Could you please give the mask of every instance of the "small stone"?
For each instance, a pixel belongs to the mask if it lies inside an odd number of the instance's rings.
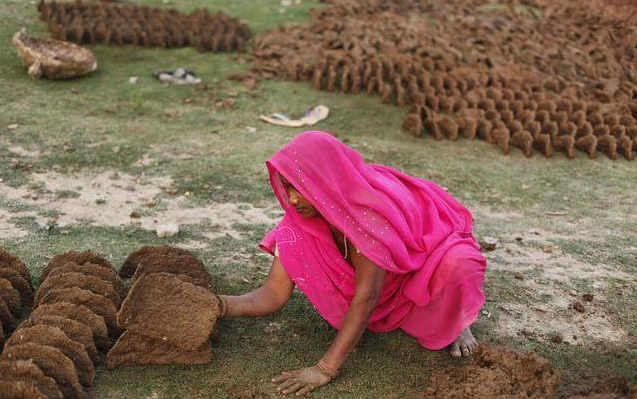
[[[518,236],[514,238],[516,239],[515,240],[519,242],[523,241],[523,238],[519,236]]]
[[[582,299],[586,302],[592,302],[594,298],[594,295],[589,293],[582,295]]]
[[[170,195],[176,195],[178,192],[179,191],[175,188],[170,187],[165,189],[166,193]]]
[[[534,335],[534,330],[529,327],[525,327],[520,331],[522,334],[523,335],[530,337]]]
[[[581,302],[577,301],[573,303],[573,309],[578,312],[583,313],[587,310],[585,309],[584,305]]]
[[[118,146],[116,146],[112,148],[111,151],[116,154],[119,153],[120,149],[120,147]]]
[[[558,344],[563,342],[563,337],[561,333],[557,332],[552,334],[551,334],[549,338],[551,342],[556,343]]]
[[[154,207],[156,205],[156,201],[154,200],[150,200],[146,202],[146,206],[150,208]]]
[[[514,272],[514,278],[518,280],[522,280],[524,279],[524,275],[520,272]]]
[[[79,94],[79,89],[76,87],[74,87],[69,91],[73,94]]]
[[[257,128],[252,126],[248,126],[247,129],[247,131],[251,133],[255,133],[257,130]]]
[[[31,197],[32,200],[37,200],[39,198],[37,194],[32,194]]]
[[[270,322],[265,326],[264,331],[269,334],[276,333],[280,332],[283,328],[284,327],[282,323],[278,322]]]
[[[141,217],[140,213],[136,211],[133,211],[132,213],[131,211],[130,218],[134,218],[137,219]]]
[[[19,126],[19,124],[15,123],[17,124],[10,124],[6,127],[10,130],[14,130],[18,128]]]
[[[575,290],[570,290],[569,293],[569,295],[574,296],[574,297],[578,295],[578,292]]]
[[[544,253],[551,253],[553,252],[553,248],[551,246],[547,245],[548,246],[544,246],[542,249]]]
[[[179,233],[179,225],[175,224],[163,224],[165,225],[160,225],[156,227],[156,231],[157,237],[162,238],[166,238],[174,236]]]
[[[496,249],[497,247],[498,240],[495,238],[487,236],[485,236],[479,241],[480,249],[483,251],[492,251]]]
[[[63,146],[63,150],[66,152],[74,152],[76,149],[75,145],[71,142],[66,142]]]
[[[132,84],[136,84],[138,81],[138,76],[133,76],[129,78],[129,83]]]

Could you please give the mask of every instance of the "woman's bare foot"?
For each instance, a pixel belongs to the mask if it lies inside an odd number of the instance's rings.
[[[472,354],[474,349],[478,344],[471,331],[469,326],[461,332],[457,338],[449,347],[450,356],[455,357],[468,356]]]

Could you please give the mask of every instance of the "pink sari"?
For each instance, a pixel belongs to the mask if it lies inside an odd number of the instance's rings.
[[[281,222],[260,243],[261,248],[273,254],[276,246],[283,267],[296,285],[308,298],[323,317],[334,327],[339,330],[355,292],[355,269],[344,259],[334,241],[328,223],[344,233],[348,240],[369,259],[387,272],[380,299],[368,325],[369,329],[376,332],[390,331],[400,328],[417,339],[424,347],[435,350],[443,348],[453,342],[460,332],[475,321],[484,302],[482,288],[486,263],[472,234],[472,217],[469,211],[442,188],[430,181],[412,177],[386,166],[366,163],[358,153],[327,133],[312,131],[302,133],[278,151],[267,163],[272,189],[286,213]],[[283,176],[314,205],[323,217],[303,218],[288,202],[288,197],[278,174]]]

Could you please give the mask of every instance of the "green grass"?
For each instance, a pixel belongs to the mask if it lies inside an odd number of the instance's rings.
[[[330,117],[316,128],[330,131],[361,152],[368,161],[387,164],[411,174],[435,180],[476,211],[476,234],[510,239],[518,233],[538,229],[569,237],[552,241],[568,255],[592,265],[602,263],[635,276],[637,272],[635,223],[637,162],[612,161],[602,156],[592,162],[582,154],[572,161],[559,154],[548,160],[537,154],[529,160],[516,150],[504,157],[496,147],[482,142],[452,142],[413,138],[399,128],[407,110],[381,104],[377,97],[316,92],[308,84],[267,80],[251,91],[226,77],[249,68],[245,55],[200,53],[192,49],[165,50],[124,47],[90,46],[100,62],[98,71],[84,78],[68,82],[30,81],[9,41],[13,33],[25,25],[31,33],[45,35],[44,25],[38,21],[34,5],[21,0],[3,0],[0,7],[0,95],[0,178],[3,184],[38,191],[42,187],[29,187],[31,174],[52,170],[62,173],[114,170],[144,177],[170,176],[178,193],[192,192],[192,205],[239,200],[257,206],[275,205],[263,163],[298,131],[268,125],[257,119],[260,113],[285,112],[296,116],[312,105],[325,104],[331,108]],[[228,398],[277,397],[269,380],[281,370],[305,366],[317,360],[336,334],[297,293],[282,313],[257,320],[223,320],[214,343],[215,357],[210,365],[195,367],[144,367],[106,371],[100,368],[94,390],[99,398]],[[484,341],[536,351],[552,360],[563,372],[568,385],[577,385],[588,373],[619,372],[633,379],[637,356],[637,290],[630,286],[601,306],[616,325],[631,333],[622,345],[598,343],[589,346],[548,343],[544,340],[497,336],[498,303],[540,301],[507,271],[488,270],[486,288],[490,318],[481,317],[476,326],[477,335]],[[416,398],[423,391],[433,370],[451,370],[464,362],[451,360],[442,353],[428,352],[402,332],[377,335],[368,333],[348,361],[341,378],[313,395],[317,398]],[[24,237],[0,237],[0,244],[23,259],[36,277],[51,256],[67,250],[92,249],[106,255],[117,266],[128,253],[143,245],[158,243],[177,245],[206,240],[202,233],[211,229],[205,224],[186,225],[178,237],[160,240],[152,233],[130,225],[122,228],[72,225],[63,229],[38,227],[32,218],[0,219],[0,223],[13,223],[30,232]],[[235,294],[257,287],[269,265],[255,245],[271,225],[235,225],[245,238],[221,237],[207,241],[205,248],[194,251],[208,267],[220,292]],[[281,13],[279,0],[242,0],[210,2],[187,0],[164,5],[186,11],[205,6],[245,19],[256,33],[287,23],[309,23],[308,8],[325,6],[308,0]],[[181,66],[194,68],[209,89],[164,86],[151,77],[153,71]],[[7,149],[9,145],[39,151],[40,156],[19,158],[30,168],[12,168],[7,160],[15,155]],[[46,210],[5,198],[0,191],[0,210],[29,210],[48,216]],[[77,197],[77,188],[69,187],[56,193],[59,200]],[[232,97],[237,103],[227,110],[215,104]],[[514,266],[517,259],[504,256],[493,263]],[[145,167],[136,162],[146,154],[151,162]],[[282,329],[272,332],[269,323],[281,323]],[[131,76],[139,76],[137,85],[128,83]],[[546,214],[558,211],[567,213],[561,217]],[[538,243],[523,244],[537,250]]]

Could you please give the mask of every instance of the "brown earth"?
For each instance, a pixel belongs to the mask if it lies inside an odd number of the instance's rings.
[[[61,302],[66,302],[78,305],[82,305],[87,307],[99,316],[103,317],[110,334],[114,336],[120,332],[116,322],[117,309],[110,300],[105,297],[90,291],[74,287],[73,288],[55,289],[50,291],[42,297],[38,304],[51,304]]]
[[[83,305],[77,305],[66,302],[57,302],[59,303],[41,305],[33,310],[31,317],[37,318],[45,316],[58,316],[68,318],[74,320],[83,324],[90,328],[92,333],[94,342],[96,347],[101,350],[108,350],[112,346],[112,342],[108,336],[108,331],[104,319]]]
[[[126,44],[166,48],[192,46],[201,51],[231,51],[244,48],[247,41],[250,37],[250,30],[247,24],[229,16],[222,11],[212,15],[205,9],[195,10],[189,14],[184,14],[174,9],[169,10],[147,6],[127,5],[119,5],[99,3],[77,5],[73,2],[59,3],[41,1],[38,7],[41,19],[47,22],[49,31],[54,38],[61,40],[93,44],[97,43],[119,45]]]
[[[537,150],[548,157],[559,151],[571,159],[579,149],[593,159],[599,151],[614,160],[621,156],[633,161],[637,147],[637,77],[635,37],[632,27],[636,18],[600,1],[588,1],[584,7],[576,1],[551,2],[530,0],[520,4],[500,4],[496,7],[472,1],[410,0],[389,3],[382,0],[330,0],[328,8],[311,11],[312,24],[308,26],[285,26],[259,35],[253,42],[252,74],[311,82],[316,89],[349,93],[366,92],[380,97],[382,102],[410,108],[402,127],[417,137],[427,132],[438,139],[478,138],[499,146],[505,155],[515,146],[529,157]]]
[[[169,247],[162,246],[154,249],[150,249],[145,255],[140,257],[132,279],[133,284],[141,275],[162,272],[187,275],[193,278],[197,285],[212,290],[213,285],[212,278],[201,261],[189,252]]]
[[[98,277],[75,272],[67,272],[51,276],[48,276],[40,286],[35,298],[36,307],[40,301],[49,291],[68,288],[78,288],[87,290],[107,298],[118,308],[121,304],[122,300],[117,293],[111,283]]]
[[[0,351],[1,351],[3,347],[5,342],[4,329],[1,322],[0,323]]]
[[[215,325],[218,313],[218,301],[215,295],[206,289],[183,281],[177,276],[167,273],[143,274],[133,285],[117,317],[118,325],[124,329],[169,343],[178,348],[189,350],[196,350],[209,339]]]
[[[546,399],[555,398],[560,381],[560,376],[549,361],[532,353],[526,354],[502,348],[495,348],[491,349],[482,345],[474,356],[473,364],[460,368],[443,372],[438,372],[431,376],[430,385],[425,391],[422,399],[463,399],[467,398],[484,399]]]
[[[30,308],[33,304],[33,290],[30,284],[27,280],[23,278],[19,272],[14,269],[9,268],[5,267],[0,267],[0,278],[3,278],[9,280],[15,289],[19,292],[21,300],[22,306]]]
[[[22,303],[21,299],[20,294],[13,286],[9,280],[0,277],[0,296],[4,301],[7,305],[12,315],[17,318],[21,316],[22,310]]]
[[[7,268],[15,270],[32,286],[32,281],[31,276],[25,264],[21,260],[4,250],[5,249],[0,248],[0,267]]]
[[[210,342],[206,341],[197,348],[191,350],[187,350],[175,346],[165,341],[148,337],[128,331],[126,331],[119,339],[107,355],[107,369],[113,369],[121,366],[181,364],[185,365],[204,364],[209,363],[212,359],[212,350]]]
[[[59,328],[45,325],[38,325],[31,327],[21,328],[15,331],[7,341],[4,348],[20,345],[27,343],[33,343],[58,349],[73,362],[80,382],[83,386],[88,387],[92,385],[95,375],[93,364],[83,346],[67,337],[65,333]]]
[[[72,262],[80,265],[87,263],[96,264],[108,268],[113,269],[112,264],[102,256],[87,250],[82,252],[70,251],[54,256],[45,267],[42,272],[40,278],[40,282],[44,281],[50,272],[54,269],[64,265],[69,262]]]
[[[19,328],[26,328],[38,325],[45,325],[59,328],[61,330],[72,340],[82,345],[91,359],[94,365],[95,365],[100,361],[99,354],[95,346],[92,333],[89,327],[77,321],[68,318],[57,316],[35,316],[31,315],[28,319],[24,321],[20,324]]]
[[[9,332],[15,329],[16,325],[15,319],[3,298],[0,295],[0,321],[5,331]]]
[[[30,361],[20,360],[15,361],[0,361],[0,373],[3,381],[12,382],[23,382],[33,386],[39,390],[47,399],[63,399],[62,394],[54,380],[43,373],[36,364]],[[2,393],[0,397],[3,398]]]
[[[30,383],[22,381],[0,381],[0,399],[48,399],[40,390]]]
[[[59,350],[53,347],[40,345],[33,343],[25,343],[25,344],[13,346],[5,348],[0,358],[3,360],[30,360],[34,362],[46,376],[50,377],[55,380],[60,390],[66,399],[75,399],[84,398],[85,394],[79,380],[73,362]]]
[[[73,262],[68,262],[50,272],[47,276],[48,278],[61,273],[70,272],[77,272],[83,274],[94,276],[111,283],[120,298],[125,298],[127,291],[125,284],[114,269],[106,268],[96,264],[86,263],[80,265]]]

